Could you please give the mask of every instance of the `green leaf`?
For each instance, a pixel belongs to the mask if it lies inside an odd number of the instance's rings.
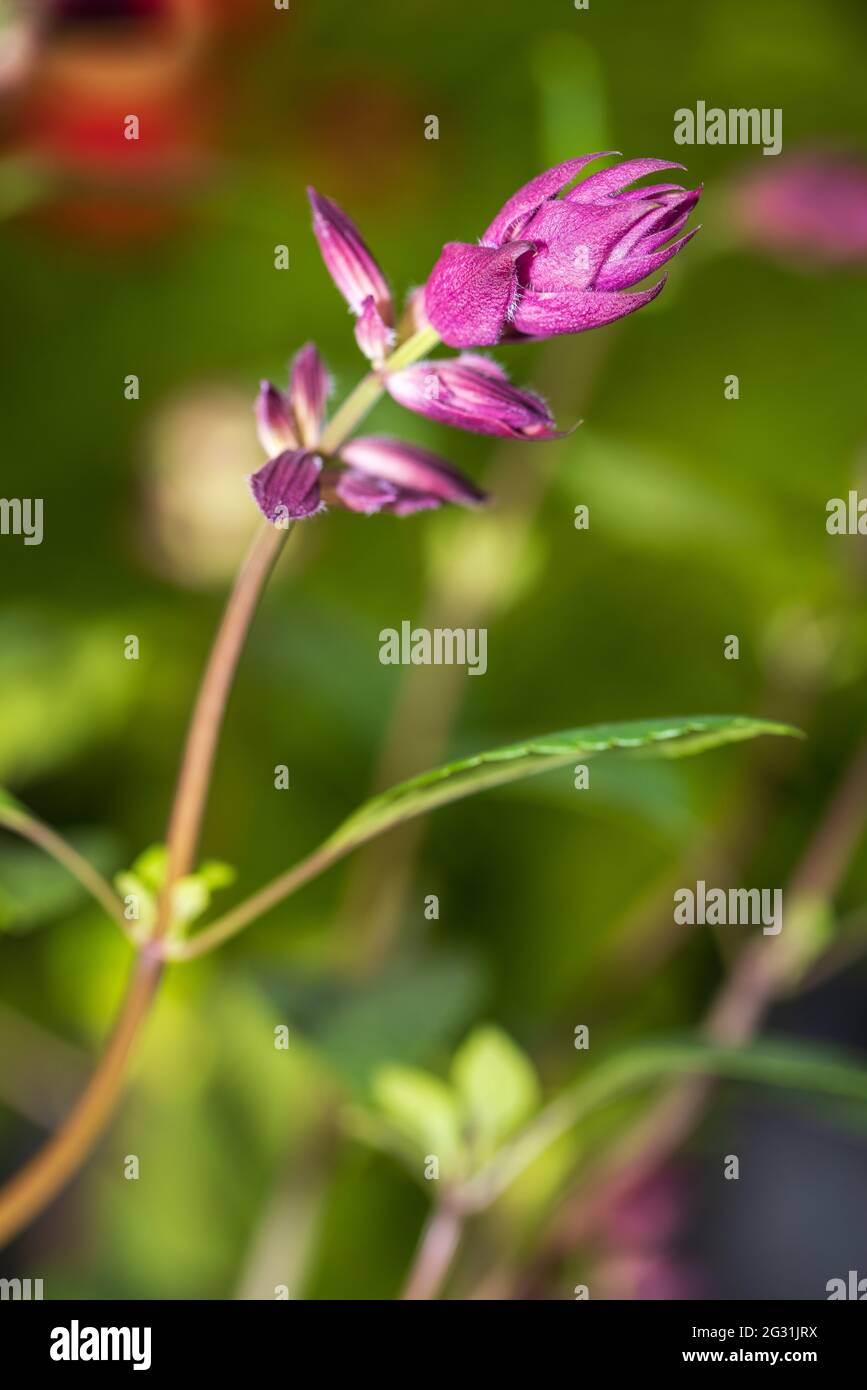
[[[467,1137],[477,1158],[487,1158],[537,1109],[540,1102],[540,1090],[537,1075],[531,1061],[501,1029],[490,1025],[476,1028],[456,1053],[452,1067],[452,1077],[462,1102]]]
[[[150,846],[137,857],[132,866],[132,871],[146,886],[151,893],[158,896],[162,889],[165,879],[168,862],[168,853],[167,848],[164,844],[158,843]]]
[[[136,896],[139,904],[139,920],[145,930],[152,927],[157,918],[159,899],[165,882],[168,865],[168,851],[164,844],[157,843],[150,846],[137,857],[130,869],[119,872],[114,878],[114,884],[121,897]],[[198,869],[178,880],[172,889],[172,934],[177,934],[203,914],[210,905],[213,893],[232,884],[236,872],[229,864],[215,860],[204,861]]]
[[[679,757],[766,734],[801,736],[792,726],[741,716],[694,716],[631,722],[578,728],[544,735],[461,759],[414,777],[365,802],[334,833],[326,843],[332,848],[360,843],[405,820],[470,794],[569,764],[576,757],[586,759],[600,753],[615,751],[654,757]]]
[[[212,893],[230,886],[234,883],[238,873],[233,866],[223,861],[217,860],[208,860],[203,862],[197,871],[197,876]]]
[[[584,1079],[556,1098],[512,1141],[465,1185],[463,1193],[469,1208],[481,1209],[495,1199],[544,1151],[593,1112],[644,1086],[682,1076],[703,1076],[744,1081],[827,1095],[867,1105],[867,1068],[863,1060],[838,1051],[773,1040],[737,1047],[727,1047],[701,1041],[659,1041],[626,1050],[604,1060]]]
[[[445,1082],[429,1073],[412,1068],[389,1066],[379,1070],[373,1079],[372,1092],[379,1111],[417,1151],[419,1174],[428,1156],[434,1156],[439,1160],[440,1174],[445,1179],[456,1177],[461,1166],[462,1148],[460,1107],[457,1095]]]

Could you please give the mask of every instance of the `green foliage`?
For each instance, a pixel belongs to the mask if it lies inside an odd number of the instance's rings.
[[[359,1138],[398,1156],[417,1179],[425,1177],[426,1164],[436,1159],[436,1177],[450,1185],[467,1181],[536,1110],[541,1096],[537,1075],[529,1059],[501,1029],[488,1024],[474,1030],[455,1053],[448,1082],[420,1069],[394,1065],[378,1068],[371,1081],[372,1109],[349,1111],[348,1122]]]
[[[488,1158],[537,1108],[540,1102],[540,1089],[537,1074],[529,1059],[500,1028],[489,1025],[475,1029],[456,1053],[451,1070],[451,1077],[460,1100],[467,1140],[475,1158]]]
[[[788,725],[740,716],[697,716],[627,722],[572,729],[543,735],[466,757],[414,777],[369,800],[353,813],[328,840],[331,845],[359,842],[436,807],[483,790],[561,767],[579,757],[588,758],[601,753],[614,752],[666,758],[679,757],[766,734],[795,736],[799,732]]]
[[[115,887],[122,898],[134,897],[138,908],[138,923],[144,936],[156,923],[159,898],[164,884],[167,867],[167,851],[163,844],[154,844],[140,854],[130,869],[117,873],[114,878]],[[229,864],[213,860],[206,861],[194,872],[178,880],[172,892],[172,934],[177,935],[201,916],[210,906],[214,892],[229,886],[235,881],[236,872]]]

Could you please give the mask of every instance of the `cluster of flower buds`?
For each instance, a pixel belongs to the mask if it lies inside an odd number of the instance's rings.
[[[634,160],[602,170],[563,192],[595,154],[554,167],[529,182],[508,200],[477,244],[446,244],[423,289],[412,292],[404,319],[407,334],[426,330],[429,341],[464,349],[583,331],[628,315],[657,296],[665,281],[630,295],[621,292],[643,280],[672,258],[696,232],[682,230],[701,193],[670,182],[630,188],[640,177],[683,166],[656,159]],[[287,394],[264,382],[257,405],[258,433],[269,460],[251,479],[252,494],[264,515],[275,524],[315,514],[328,503],[363,513],[387,511],[400,515],[449,503],[479,505],[485,496],[445,461],[421,447],[381,436],[352,438],[327,457],[320,446],[330,380],[317,351],[310,343],[293,360]],[[314,231],[327,269],[355,317],[355,339],[386,391],[402,406],[435,421],[477,433],[529,440],[560,438],[547,404],[535,393],[514,387],[499,364],[478,353],[463,351],[457,358],[417,361],[389,368],[389,354],[398,344],[393,300],[386,278],[353,222],[334,202],[310,189]]]
[[[305,345],[296,356],[291,367],[288,393],[267,382],[262,383],[256,409],[258,432],[269,461],[250,478],[254,499],[268,520],[277,525],[315,514],[328,503],[361,513],[387,511],[401,516],[448,502],[477,506],[485,497],[445,461],[417,445],[381,436],[356,437],[345,443],[327,463],[319,446],[330,382],[324,365],[313,343]]]

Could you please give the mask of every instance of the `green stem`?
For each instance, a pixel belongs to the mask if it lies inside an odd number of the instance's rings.
[[[436,1297],[451,1268],[463,1234],[464,1216],[445,1199],[434,1207],[425,1225],[402,1297],[404,1301],[430,1300]]]
[[[433,328],[427,328],[419,331],[398,348],[383,364],[379,372],[373,371],[366,376],[346,399],[326,426],[318,445],[325,454],[334,454],[357,427],[380,398],[384,390],[382,375],[398,370],[418,360],[439,344],[439,336]]]
[[[162,962],[146,949],[138,959],[125,1000],[110,1040],[88,1085],[62,1126],[21,1170],[0,1191],[0,1247],[10,1240],[48,1205],[77,1170],[101,1134],[122,1092],[129,1059],[142,1024],[148,1015],[161,976]]]
[[[53,830],[18,804],[14,806],[0,805],[0,824],[10,831],[27,839],[50,856],[69,872],[119,926],[131,944],[136,945],[137,941],[130,924],[125,917],[123,904],[108,882],[91,863]]]
[[[167,866],[154,935],[163,939],[171,929],[171,906],[174,887],[191,869],[196,851],[219,738],[229,694],[251,623],[266,583],[291,531],[291,527],[280,529],[266,523],[259,531],[241,567],[212,647],[190,722],[167,833]]]

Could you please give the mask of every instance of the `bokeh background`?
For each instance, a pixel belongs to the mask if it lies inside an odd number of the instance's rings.
[[[292,351],[315,337],[344,393],[362,372],[348,317],[311,237],[304,184],[313,183],[352,213],[400,293],[422,283],[444,240],[472,240],[511,191],[542,167],[595,148],[682,159],[705,188],[699,233],[653,306],[611,329],[498,354],[517,381],[541,388],[572,435],[547,445],[502,444],[437,427],[382,403],[373,422],[443,452],[498,496],[490,517],[426,514],[403,521],[332,514],[296,529],[253,631],[226,722],[203,847],[238,870],[226,907],[305,853],[373,788],[463,752],[570,725],[692,712],[757,713],[799,724],[805,742],[764,740],[681,763],[594,763],[591,791],[577,794],[568,771],[454,805],[335,869],[217,954],[169,974],[121,1110],[84,1174],[1,1256],[0,1273],[44,1277],[47,1297],[269,1298],[281,1283],[297,1298],[392,1298],[400,1292],[429,1206],[426,1186],[346,1124],[347,1106],[366,1107],[379,1068],[398,1062],[445,1076],[456,1047],[479,1025],[493,1022],[532,1059],[545,1098],[558,1095],[590,1061],[572,1046],[575,1025],[590,1025],[592,1056],[698,1029],[756,936],[748,929],[675,928],[671,892],[694,882],[773,887],[791,884],[818,839],[822,907],[793,988],[763,1001],[759,1029],[804,1041],[867,1049],[867,865],[860,842],[867,677],[864,538],[827,535],[826,502],[867,484],[864,402],[864,8],[855,1],[569,3],[295,0],[285,12],[259,0],[20,5],[0,7],[3,496],[44,498],[44,544],[0,537],[0,781],[113,875],[162,836],[188,711],[231,576],[257,520],[243,479],[260,461],[250,410],[260,376],[281,380]],[[453,1297],[568,1296],[583,1281],[597,1298],[825,1297],[826,1280],[867,1266],[864,1110],[727,1083],[709,1093],[686,1132],[655,1123],[660,1152],[622,1200],[594,1202],[613,1151],[660,1099],[646,1092],[566,1137],[469,1229],[445,1290]],[[123,992],[129,953],[113,926],[38,852],[4,834],[0,846],[0,1166],[11,1174],[55,1126],[84,1082]],[[488,675],[380,666],[378,633],[403,621],[489,628]],[[674,146],[674,111],[694,104],[783,108],[783,148]],[[773,217],[757,185],[802,153],[840,172]],[[723,1181],[722,1154],[741,1156],[740,1181]],[[122,140],[126,114],[141,116],[140,142]],[[139,1155],[140,1180],[123,1180],[126,1155]],[[590,530],[573,527],[577,504],[590,505]],[[126,635],[139,636],[140,660],[123,659]],[[277,764],[290,767],[290,790],[274,789]],[[272,1045],[278,1024],[291,1028],[287,1052]],[[141,378],[140,400],[124,398],[129,373]],[[729,634],[741,640],[737,662],[722,655]]]

